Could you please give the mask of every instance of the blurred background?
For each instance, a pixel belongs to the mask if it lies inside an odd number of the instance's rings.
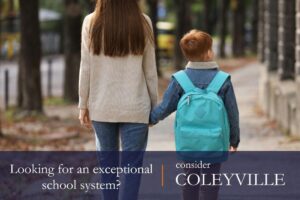
[[[162,96],[172,74],[176,71],[184,68],[187,61],[182,56],[178,43],[180,39],[185,33],[194,28],[208,32],[213,36],[214,42],[213,49],[222,70],[231,73],[240,109],[242,150],[300,150],[299,129],[296,125],[300,118],[296,112],[299,106],[295,71],[296,21],[296,0],[285,1],[281,0],[140,0],[141,9],[152,18],[156,41],[157,69],[159,76],[159,91]],[[84,16],[94,11],[94,0],[0,0],[0,136],[0,150],[94,150],[94,136],[91,130],[80,127],[77,117],[78,81],[80,58],[81,27]],[[174,150],[173,133],[173,126],[174,114],[150,130],[148,150]],[[282,86],[281,82],[288,83],[281,93],[284,97],[277,94]],[[291,70],[294,75],[285,77]],[[278,107],[288,107],[279,112]],[[285,61],[282,57],[290,59]]]

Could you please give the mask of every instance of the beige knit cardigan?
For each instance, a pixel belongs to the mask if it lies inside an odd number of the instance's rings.
[[[125,57],[109,57],[102,54],[98,55],[93,55],[88,46],[90,38],[89,32],[91,20],[93,13],[85,17],[82,29],[81,56],[81,62],[79,80],[79,108],[84,109],[88,108],[91,120],[105,122],[117,122],[140,123],[148,123],[151,108],[155,106],[157,102],[157,92],[158,82],[155,58],[155,48],[148,39],[143,55],[138,56],[134,55],[129,55]],[[144,15],[148,22],[152,27],[150,18]]]

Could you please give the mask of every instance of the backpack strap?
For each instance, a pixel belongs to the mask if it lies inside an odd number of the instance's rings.
[[[218,93],[221,88],[227,79],[230,75],[222,71],[218,71],[218,72],[213,79],[209,85],[208,84],[207,90],[217,93]]]
[[[182,87],[185,92],[186,93],[196,88],[189,78],[185,72],[185,71],[182,70],[174,74],[173,75],[173,76],[177,81],[181,87]]]

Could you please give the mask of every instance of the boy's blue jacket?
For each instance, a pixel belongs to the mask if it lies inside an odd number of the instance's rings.
[[[225,105],[227,111],[230,128],[230,146],[237,147],[240,141],[239,115],[239,113],[235,95],[233,87],[230,78],[228,78],[220,90],[218,94],[222,99]],[[160,104],[155,107],[151,112],[150,119],[150,124],[155,124],[162,120],[168,116],[177,109],[177,105],[181,97],[185,93],[181,87],[173,77],[164,95],[163,100]],[[196,86],[202,89],[206,88],[214,77],[218,71],[218,63],[211,61],[213,62],[189,62],[186,67],[185,71],[195,86]]]

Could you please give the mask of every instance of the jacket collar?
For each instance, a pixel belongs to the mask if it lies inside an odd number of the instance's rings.
[[[186,66],[186,68],[195,69],[216,69],[220,67],[218,65],[217,62],[213,61],[205,62],[191,62],[190,60]]]

